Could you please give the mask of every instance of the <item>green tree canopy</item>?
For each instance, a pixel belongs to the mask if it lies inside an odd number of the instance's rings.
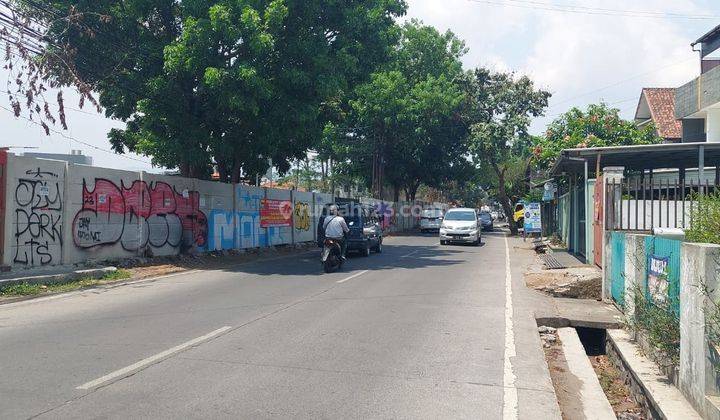
[[[534,152],[537,164],[542,169],[549,169],[563,149],[575,148],[618,146],[661,143],[662,139],[657,136],[654,125],[650,124],[639,127],[633,122],[620,118],[618,109],[609,107],[606,103],[590,104],[585,111],[573,108],[556,119],[548,126],[545,136],[535,138]]]
[[[42,3],[32,0],[15,0],[19,11],[43,31],[44,54],[34,57],[37,72],[56,85],[77,87],[86,99],[96,92],[106,115],[127,122],[127,129],[111,131],[109,137],[116,152],[135,151],[152,157],[154,163],[169,167],[178,167],[185,176],[204,176],[214,159],[222,174],[237,180],[242,171],[249,175],[264,172],[269,158],[283,170],[291,159],[302,158],[324,127],[322,106],[342,91],[349,91],[386,59],[399,34],[393,19],[406,11],[405,0],[369,0],[361,2],[321,0],[129,0],[120,2],[107,0],[50,0]]]
[[[342,170],[365,177],[369,184],[375,179],[374,192],[379,195],[383,183],[393,186],[396,196],[403,188],[408,199],[413,199],[421,182],[434,187],[452,175],[453,169],[463,157],[465,132],[460,115],[464,94],[458,82],[462,74],[461,57],[466,51],[463,43],[450,32],[440,33],[435,29],[414,20],[402,26],[402,35],[389,63],[380,71],[373,74],[370,81],[358,88],[349,103],[348,119],[356,128],[349,138],[340,134],[335,138]]]
[[[517,227],[512,220],[512,196],[524,195],[527,185],[524,181],[528,174],[531,160],[530,150],[531,138],[528,133],[531,118],[542,115],[550,97],[549,93],[535,88],[533,82],[526,76],[518,77],[511,73],[492,72],[482,67],[467,74],[465,83],[469,102],[466,118],[472,128],[469,140],[473,160],[489,182],[510,221],[510,229],[513,234],[517,234]]]

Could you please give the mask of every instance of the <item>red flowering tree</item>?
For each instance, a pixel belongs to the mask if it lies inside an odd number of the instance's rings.
[[[602,103],[589,105],[586,111],[577,108],[573,108],[553,121],[548,127],[544,136],[534,138],[535,143],[533,149],[537,167],[541,169],[549,169],[555,161],[563,149],[631,145],[660,143],[663,139],[657,136],[655,126],[650,124],[639,127],[632,121],[623,120],[619,115],[619,110]]]

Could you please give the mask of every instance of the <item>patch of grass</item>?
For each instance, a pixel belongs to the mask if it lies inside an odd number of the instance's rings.
[[[0,291],[0,295],[15,296],[23,296],[36,295],[40,293],[42,289],[40,285],[23,283],[10,286],[4,288]]]
[[[12,297],[13,296],[29,296],[47,293],[59,293],[72,291],[103,284],[130,278],[132,274],[126,270],[117,270],[115,271],[106,273],[100,277],[85,277],[67,283],[49,284],[29,284],[25,283],[9,286],[0,290],[0,296]]]
[[[644,332],[649,344],[657,353],[649,355],[657,364],[664,368],[678,366],[680,353],[680,330],[679,319],[673,308],[672,302],[653,302],[641,288],[637,287],[633,290],[633,300],[635,307],[635,314],[634,319],[629,320],[629,326],[637,331]]]

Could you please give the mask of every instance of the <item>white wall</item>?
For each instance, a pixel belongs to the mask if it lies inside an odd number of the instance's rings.
[[[3,264],[18,267],[28,267],[75,263],[91,260],[107,260],[140,256],[160,256],[187,253],[261,247],[314,241],[319,217],[323,207],[334,200],[332,195],[236,185],[178,177],[102,168],[8,154],[5,201]],[[393,214],[396,204],[372,199],[362,200],[387,211],[386,230],[398,230],[411,228],[415,225],[413,216]],[[288,221],[288,226],[262,226],[261,208],[264,199],[278,200]]]

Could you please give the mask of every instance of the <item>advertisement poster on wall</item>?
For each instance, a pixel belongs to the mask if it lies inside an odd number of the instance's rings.
[[[260,215],[260,225],[262,228],[273,227],[287,227],[292,226],[293,207],[291,202],[286,200],[263,199],[261,202]]]
[[[530,203],[525,206],[524,225],[524,230],[525,234],[532,233],[541,233],[542,231],[541,209],[539,203]]]
[[[649,256],[648,269],[648,292],[655,303],[664,303],[667,299],[668,295],[668,291],[669,257],[660,257],[653,255]]]

